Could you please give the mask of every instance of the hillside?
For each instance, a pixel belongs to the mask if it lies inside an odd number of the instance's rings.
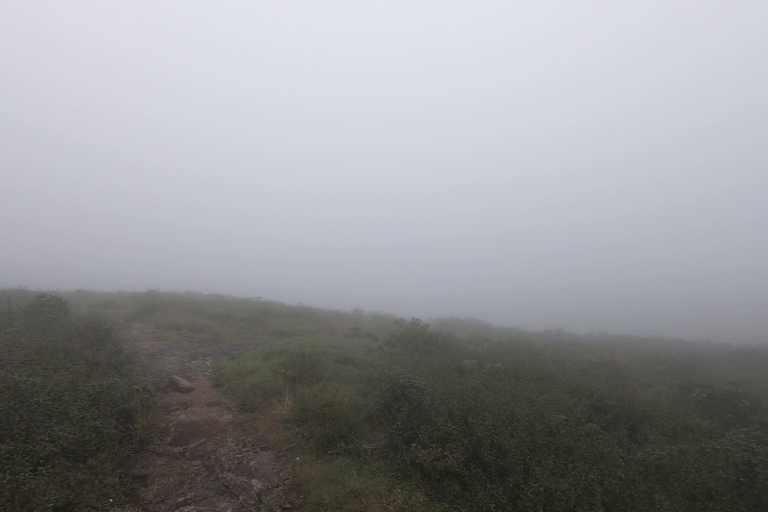
[[[768,509],[768,346],[727,345],[603,335],[576,335],[557,330],[536,332],[499,328],[470,319],[435,320],[433,328],[417,319],[405,320],[379,313],[329,311],[262,300],[213,295],[140,292],[99,293],[79,291],[64,294],[75,317],[113,325],[119,333],[141,324],[154,333],[147,343],[187,343],[201,348],[236,342],[251,349],[212,359],[209,379],[232,403],[240,424],[260,449],[270,449],[291,456],[293,483],[286,489],[285,504],[299,510],[571,510],[751,511]],[[32,292],[10,290],[2,293],[15,305],[31,300]]]

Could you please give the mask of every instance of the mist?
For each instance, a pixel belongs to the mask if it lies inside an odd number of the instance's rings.
[[[383,5],[355,2],[37,2],[5,1],[0,9],[0,286],[57,289],[191,290],[251,296],[328,308],[386,311],[410,317],[471,316],[500,325],[752,342],[768,340],[768,80],[767,2],[702,3],[652,1],[620,6],[605,2],[387,2]]]

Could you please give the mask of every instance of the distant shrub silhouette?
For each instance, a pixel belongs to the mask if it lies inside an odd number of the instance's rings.
[[[60,296],[44,293],[40,293],[35,295],[30,303],[24,307],[22,313],[25,319],[29,322],[47,321],[54,322],[70,315],[70,310],[68,302]]]

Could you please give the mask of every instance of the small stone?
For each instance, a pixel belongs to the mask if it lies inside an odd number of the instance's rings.
[[[191,392],[195,389],[189,381],[178,376],[174,376],[176,375],[170,377],[169,381],[172,387],[179,392],[183,393],[187,393]]]
[[[282,505],[281,509],[282,508],[284,510],[288,510],[292,509],[292,507],[291,505],[286,503],[287,504]]]

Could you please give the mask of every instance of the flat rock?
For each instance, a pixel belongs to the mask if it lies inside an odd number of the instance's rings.
[[[170,377],[169,381],[172,387],[177,391],[183,393],[188,393],[194,391],[194,387],[190,382],[183,378],[175,375]]]

